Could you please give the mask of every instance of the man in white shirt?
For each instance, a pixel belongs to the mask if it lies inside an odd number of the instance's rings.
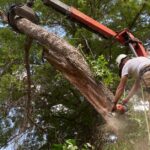
[[[127,96],[122,102],[124,104],[126,104],[129,100],[135,93],[139,88],[140,88],[141,84],[147,87],[150,87],[150,59],[149,59],[145,57],[137,57],[130,59],[125,54],[121,54],[117,57],[116,61],[118,65],[121,79],[120,78],[120,82],[118,86],[115,94],[114,105],[112,109],[113,112],[116,108],[116,105],[119,100],[121,97],[124,91],[128,78],[129,77],[130,77],[136,80],[135,81],[132,87]]]

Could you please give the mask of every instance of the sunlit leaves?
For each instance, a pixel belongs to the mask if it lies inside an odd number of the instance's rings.
[[[92,68],[96,78],[99,80],[103,81],[105,84],[110,85],[111,85],[111,84],[115,78],[112,72],[108,69],[107,64],[108,66],[108,63],[102,54],[101,56],[100,56],[96,59],[89,59],[89,64],[90,64]]]

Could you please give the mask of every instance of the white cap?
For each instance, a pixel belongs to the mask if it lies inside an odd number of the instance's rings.
[[[121,63],[122,59],[126,58],[128,56],[125,54],[122,54],[118,55],[118,57],[116,59],[117,66],[119,67],[120,63]]]

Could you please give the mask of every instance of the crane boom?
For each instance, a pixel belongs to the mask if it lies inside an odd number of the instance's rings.
[[[61,13],[62,13],[72,18],[86,27],[89,28],[94,31],[94,32],[99,33],[106,38],[113,37],[117,35],[118,34],[114,31],[105,26],[92,18],[86,15],[80,11],[75,8],[71,6],[69,6],[58,0],[43,0],[44,4],[48,6],[53,7],[53,8]]]
[[[119,33],[116,32],[102,24],[88,16],[75,8],[71,6],[69,6],[58,0],[42,0],[44,4],[50,7],[52,7],[56,10],[72,18],[78,22],[79,22],[83,25],[87,27],[97,33],[101,34],[103,37],[108,38],[113,38],[120,42],[121,44],[129,47],[132,52],[133,52],[135,56],[143,56],[147,57],[148,55],[148,54],[141,41],[134,37],[134,35],[127,29],[125,29]]]

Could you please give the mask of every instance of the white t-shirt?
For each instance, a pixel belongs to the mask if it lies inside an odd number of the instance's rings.
[[[127,76],[132,77],[136,79],[137,78],[139,78],[139,73],[142,68],[147,65],[150,65],[150,59],[145,57],[135,57],[137,58],[133,58],[128,60],[123,67],[121,75],[122,77],[126,75],[129,75]]]

